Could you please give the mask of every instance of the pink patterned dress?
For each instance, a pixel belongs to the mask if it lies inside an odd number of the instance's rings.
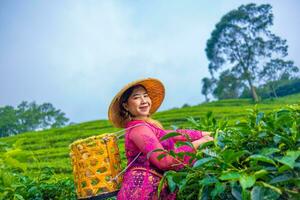
[[[194,152],[194,149],[189,146],[181,146],[177,148],[175,146],[175,142],[179,140],[184,141],[187,139],[183,136],[177,136],[163,141],[159,141],[160,138],[169,132],[174,132],[173,130],[164,130],[142,120],[134,120],[126,123],[126,128],[139,124],[140,125],[127,130],[125,134],[125,148],[128,165],[141,152],[142,152],[126,171],[124,175],[122,186],[117,196],[117,200],[156,200],[161,199],[165,200],[172,199],[176,199],[176,192],[172,193],[168,191],[168,187],[163,187],[159,199],[157,193],[158,185],[164,172],[168,170],[178,170],[184,167],[183,165],[178,163],[173,157],[167,156],[158,161],[157,156],[162,152],[153,152],[147,160],[148,153],[155,149],[174,150],[176,153],[181,152]],[[202,138],[202,131],[179,129],[175,132],[181,133],[188,134],[192,141]],[[187,155],[184,159],[184,163],[189,164],[189,158]]]

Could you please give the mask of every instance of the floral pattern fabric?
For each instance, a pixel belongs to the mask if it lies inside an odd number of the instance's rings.
[[[176,131],[172,130],[164,130],[142,120],[133,120],[126,124],[127,131],[125,133],[125,150],[128,164],[132,162],[140,152],[142,152],[126,171],[123,178],[122,186],[117,196],[117,200],[141,200],[176,199],[176,194],[168,191],[168,187],[164,186],[158,199],[157,189],[163,173],[168,170],[179,170],[185,166],[179,162],[171,156],[166,156],[160,160],[156,158],[162,152],[152,152],[149,156],[148,153],[156,149],[172,150],[177,153],[180,152],[194,152],[195,150],[191,147],[187,145],[176,148],[175,145],[176,141],[185,141],[186,139],[183,134],[187,134],[191,139],[193,141],[202,138],[202,132],[197,130],[177,129]],[[161,141],[159,139],[169,132],[178,132],[182,135],[174,137]],[[183,158],[185,164],[189,164],[190,157],[186,156]]]

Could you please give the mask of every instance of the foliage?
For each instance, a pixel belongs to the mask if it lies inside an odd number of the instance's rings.
[[[300,79],[298,78],[294,78],[288,79],[284,77],[282,79],[274,81],[271,81],[266,84],[262,85],[261,86],[257,88],[257,92],[261,98],[265,99],[269,98],[273,98],[285,96],[298,93],[300,92]],[[249,98],[249,89],[248,91],[246,87],[245,89],[241,95],[240,98]]]
[[[276,88],[278,87],[276,83],[277,83],[277,80],[286,79],[286,80],[291,78],[295,74],[300,71],[299,70],[298,67],[296,67],[292,61],[285,61],[278,59],[273,59],[268,63],[267,63],[263,70],[259,73],[260,78],[265,79],[269,84],[270,90],[275,98],[277,95]]]
[[[242,89],[246,87],[241,80],[228,70],[225,70],[220,74],[219,81],[216,82],[216,86],[214,90],[213,91],[213,95],[219,99],[229,99],[238,98],[240,94]]]
[[[76,199],[74,184],[73,180],[69,178],[60,179],[56,179],[52,180],[54,175],[53,169],[49,168],[44,168],[38,177],[32,178],[22,174],[18,171],[11,170],[11,169],[1,167],[0,172],[0,200],[23,200],[27,199],[36,200],[53,200]]]
[[[11,106],[0,107],[0,137],[9,136],[29,131],[33,131],[48,128],[53,128],[60,127],[66,124],[69,120],[66,118],[64,113],[59,110],[55,109],[52,104],[46,103],[39,105],[34,102],[29,103],[24,101],[18,105],[16,109]]]
[[[216,25],[212,33],[210,38],[207,42],[206,50],[206,54],[209,61],[209,70],[212,76],[212,82],[222,84],[222,80],[215,78],[213,74],[224,68],[241,83],[247,84],[254,100],[258,102],[258,98],[255,87],[259,82],[258,78],[263,77],[267,79],[271,70],[275,69],[278,74],[288,71],[298,71],[298,68],[294,66],[292,62],[281,60],[288,55],[286,40],[282,39],[271,32],[270,27],[273,23],[272,7],[268,4],[257,5],[252,3],[246,5],[242,5],[236,9],[231,11],[223,16],[221,20]],[[212,85],[213,89],[216,85]]]
[[[50,167],[55,174],[53,182],[57,182],[57,180],[69,178],[69,180],[73,180],[71,161],[69,155],[69,144],[78,139],[82,139],[91,136],[106,133],[112,133],[120,130],[113,127],[108,120],[96,120],[58,128],[50,129],[38,132],[29,132],[9,137],[0,138],[0,162],[2,157],[6,164],[9,168],[5,171],[9,172],[13,168],[18,168],[19,172],[15,171],[13,173],[25,174],[32,180],[37,180],[40,175],[41,170],[46,167]],[[175,110],[166,110],[155,113],[153,117],[161,122],[166,129],[172,129],[172,124],[180,128],[185,128],[190,129],[192,125],[190,121],[186,119],[187,115],[193,117],[196,121],[201,120],[198,129],[205,130],[216,130],[226,122],[228,126],[233,126],[237,120],[241,120],[247,113],[246,108],[253,108],[253,102],[249,99],[227,99],[225,100],[215,101],[185,108],[179,108]],[[296,94],[291,96],[270,100],[264,100],[257,105],[258,109],[266,113],[279,108],[287,104],[291,104],[299,102],[300,94]],[[119,147],[122,160],[122,166],[126,167],[126,161],[124,149],[124,139],[119,139]],[[9,159],[9,163],[3,156],[13,158],[14,160]],[[22,171],[22,165],[26,173]],[[211,110],[214,114],[208,113]],[[229,120],[219,120],[225,118]],[[210,128],[205,128],[209,126]]]
[[[206,77],[205,76],[202,80],[202,88],[201,92],[205,97],[205,101],[208,102],[209,102],[208,94],[212,92],[211,90],[212,90],[213,81],[210,79]]]
[[[14,147],[14,154],[10,153],[13,158],[22,164],[27,168],[27,174],[33,177],[38,176],[41,167],[50,167],[55,170],[56,176],[64,177],[72,177],[71,161],[69,155],[69,144],[78,139],[83,139],[87,137],[104,133],[111,133],[121,130],[116,128],[115,128],[106,120],[96,120],[59,128],[51,129],[38,132],[29,132],[9,137],[0,138],[0,143],[3,142],[10,148]],[[200,118],[206,119],[206,113],[210,111],[214,113],[216,119],[227,118],[228,125],[233,125],[235,121],[240,119],[247,114],[246,108],[253,108],[253,102],[249,99],[225,99],[227,100],[216,101],[174,110],[161,111],[154,114],[153,117],[161,122],[166,129],[170,129],[174,126],[178,128],[191,128],[191,123],[185,118],[188,116],[192,117],[197,120]],[[299,102],[300,94],[271,100],[265,100],[259,103],[257,106],[261,111],[268,112],[288,104]],[[122,167],[126,166],[126,162],[124,146],[124,140],[122,137],[119,141],[119,147],[122,160]],[[0,148],[0,157],[6,153],[6,151]],[[35,158],[32,157],[33,154]]]
[[[16,153],[20,154],[22,152],[20,148],[21,142],[17,141],[13,146],[13,148],[8,147],[8,145],[4,143],[0,143],[1,150],[6,152],[0,157],[0,200],[20,200],[31,199],[35,200],[66,199],[76,199],[75,192],[74,181],[70,178],[57,179],[55,176],[56,175],[54,169],[49,167],[45,167],[39,168],[39,173],[33,178],[26,175],[27,171],[27,166],[20,162],[13,157],[17,154]],[[27,157],[31,159],[37,159],[32,155]]]
[[[213,131],[215,140],[199,147],[196,154],[186,154],[186,156],[191,156],[192,167],[187,167],[183,170],[178,172],[171,171],[166,173],[164,176],[167,181],[171,191],[178,190],[178,199],[288,199],[300,199],[300,129],[300,105],[294,105],[271,112],[267,114],[256,109],[250,109],[247,118],[236,122],[236,124],[229,126],[226,122],[226,120],[218,122],[209,112],[205,119],[195,120],[190,118],[189,121],[193,123],[195,128]],[[183,157],[182,153],[174,156],[174,151],[171,155],[178,158]]]

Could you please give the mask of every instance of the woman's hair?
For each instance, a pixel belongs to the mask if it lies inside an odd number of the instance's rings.
[[[132,119],[129,118],[134,117],[131,113],[124,108],[123,103],[127,103],[129,98],[133,91],[135,89],[139,87],[143,87],[146,91],[147,93],[147,90],[143,85],[139,84],[137,85],[135,85],[129,88],[121,95],[120,99],[119,103],[120,102],[119,106],[120,110],[120,115],[122,118],[124,122],[124,124]],[[150,123],[154,125],[159,128],[163,129],[163,128],[162,124],[158,121],[153,119],[149,116],[148,118],[143,121],[145,121]]]

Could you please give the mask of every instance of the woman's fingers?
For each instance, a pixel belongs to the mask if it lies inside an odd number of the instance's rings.
[[[203,133],[202,131],[202,136],[206,136],[211,134],[211,132],[208,132],[204,131]]]
[[[214,138],[210,136],[204,136],[204,138],[205,140],[210,141],[214,140]]]
[[[204,136],[200,139],[199,140],[200,143],[204,143],[215,140],[212,138],[214,137],[208,136]]]

